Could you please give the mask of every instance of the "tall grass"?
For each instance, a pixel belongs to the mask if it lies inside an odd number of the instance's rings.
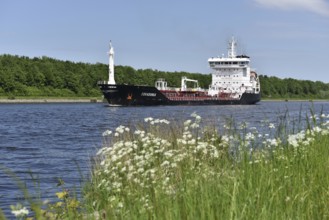
[[[329,211],[327,207],[329,203],[329,176],[327,175],[329,150],[328,124],[323,119],[321,125],[316,124],[316,115],[312,115],[307,129],[294,134],[281,135],[290,128],[281,123],[277,127],[276,135],[272,137],[264,135],[256,130],[248,130],[243,126],[239,129],[234,126],[227,126],[227,132],[220,134],[216,129],[202,126],[200,116],[193,114],[192,119],[185,122],[183,126],[173,128],[168,121],[149,118],[145,119],[146,125],[132,132],[128,127],[121,126],[112,132],[108,131],[104,133],[108,144],[97,153],[100,159],[93,171],[93,179],[86,189],[85,200],[86,210],[90,213],[94,213],[109,219],[324,219],[329,218]],[[276,125],[269,123],[269,129],[273,129]]]
[[[36,215],[37,219],[329,219],[329,176],[327,172],[329,165],[329,128],[328,117],[321,112],[319,117],[312,110],[303,128],[289,122],[287,112],[278,118],[277,124],[264,119],[262,131],[249,126],[245,123],[237,123],[230,119],[221,130],[202,123],[202,118],[196,114],[192,114],[190,119],[181,124],[170,122],[164,119],[145,118],[144,122],[134,127],[119,126],[116,130],[103,132],[104,146],[98,152],[90,180],[83,189],[83,198],[79,201],[70,197],[64,188],[57,195],[60,202],[50,204],[46,210],[42,210]],[[302,121],[300,115],[298,121]]]

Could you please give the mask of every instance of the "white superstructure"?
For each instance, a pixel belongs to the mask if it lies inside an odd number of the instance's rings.
[[[250,64],[250,60],[248,56],[244,55],[236,55],[236,46],[237,44],[233,36],[229,43],[228,52],[228,57],[213,57],[208,59],[209,66],[213,69],[212,78],[212,83],[209,87],[208,94],[212,96],[222,95],[226,95],[232,98],[239,99],[243,93],[253,93],[258,94],[260,91],[260,86],[258,77],[255,71],[251,71]]]

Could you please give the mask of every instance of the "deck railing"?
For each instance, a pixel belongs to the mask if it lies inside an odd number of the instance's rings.
[[[98,80],[97,85],[104,85],[108,84],[108,81],[99,81]]]

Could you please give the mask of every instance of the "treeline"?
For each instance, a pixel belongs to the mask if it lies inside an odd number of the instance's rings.
[[[67,61],[61,61],[47,57],[35,58],[22,57],[9,55],[2,55],[0,58],[0,96],[48,96],[65,97],[76,96],[99,96],[100,93],[96,86],[97,79],[101,78],[102,72],[106,72],[106,66],[102,64],[95,64],[75,63]]]
[[[108,79],[108,65],[99,63],[94,64],[84,63],[76,63],[68,61],[62,61],[44,56],[39,58],[31,58],[23,56],[4,55],[0,55],[0,96],[4,97],[27,96],[31,96],[35,97],[42,96],[65,97],[100,97],[101,93],[96,82]],[[121,83],[141,85],[153,85],[158,78],[165,78],[170,86],[180,86],[182,76],[199,80],[199,85],[207,88],[211,81],[210,75],[206,75],[194,73],[180,72],[167,72],[150,69],[140,69],[136,70],[129,66],[115,66],[115,77],[116,83]]]
[[[108,79],[108,65],[99,63],[94,64],[86,63],[77,63],[69,61],[62,61],[44,56],[39,58],[31,58],[22,56],[4,55],[0,55],[0,96],[4,97],[13,98],[17,96],[36,97],[40,96],[67,97],[100,97],[101,93],[96,82]],[[310,98],[329,99],[329,84],[317,81],[315,82],[306,80],[286,79],[280,79],[276,77],[260,76],[262,98],[282,98],[286,99],[293,98]],[[115,66],[115,79],[118,84],[122,83],[140,85],[153,85],[158,78],[164,78],[170,87],[179,87],[181,83],[181,77],[185,76],[189,78],[198,80],[201,88],[207,88],[211,82],[211,75],[207,74],[180,72],[168,72],[151,69],[135,69],[129,66]]]
[[[300,80],[289,78],[282,79],[275,77],[270,77],[265,75],[261,75],[260,80],[262,95],[263,98],[268,98],[299,99],[329,99],[329,83],[325,83],[320,81]]]

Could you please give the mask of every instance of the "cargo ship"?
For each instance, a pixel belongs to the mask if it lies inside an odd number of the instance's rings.
[[[153,86],[134,85],[120,84],[116,84],[114,76],[114,51],[111,42],[109,52],[109,77],[108,81],[99,81],[98,85],[110,106],[145,106],[168,105],[237,105],[255,104],[260,101],[260,83],[257,73],[250,68],[250,58],[246,55],[236,55],[236,49],[237,43],[233,36],[228,45],[228,53],[226,57],[222,56],[208,58],[209,67],[212,69],[212,81],[208,89],[200,88],[197,80],[182,77],[180,88],[169,87],[165,79],[158,79]],[[191,89],[186,85],[193,85]]]

